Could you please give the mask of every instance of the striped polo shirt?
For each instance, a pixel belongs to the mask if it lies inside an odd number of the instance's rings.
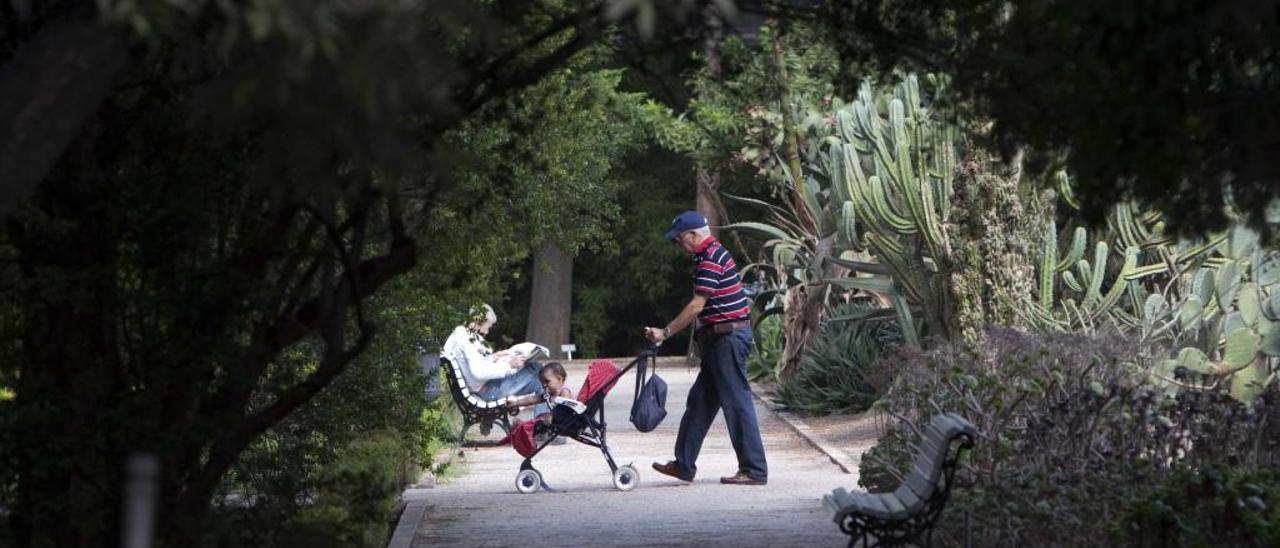
[[[707,297],[707,302],[698,317],[698,323],[703,326],[719,323],[744,320],[748,318],[750,313],[750,304],[741,284],[741,277],[729,252],[713,237],[707,236],[695,251],[693,258],[697,266],[694,276],[694,290],[696,294]]]

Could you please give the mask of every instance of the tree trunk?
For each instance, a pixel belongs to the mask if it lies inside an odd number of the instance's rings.
[[[785,294],[784,311],[784,335],[785,341],[782,367],[779,373],[780,378],[788,378],[799,370],[801,358],[810,341],[820,327],[827,294],[827,286],[809,286],[801,284],[790,287]]]
[[[774,21],[769,21],[770,26],[775,30],[772,34],[772,50],[779,103],[783,118],[784,146],[785,158],[790,173],[792,193],[791,208],[799,224],[816,238],[820,235],[820,228],[805,202],[805,185],[800,156],[795,112],[792,103],[792,92],[781,38],[782,28]],[[789,377],[799,370],[801,356],[820,327],[827,294],[827,287],[809,286],[801,284],[787,289],[784,306],[784,333],[785,339],[781,377]]]
[[[709,169],[700,163],[695,169],[696,197],[696,209],[705,216],[712,230],[712,234],[719,238],[719,226],[725,224],[727,216],[724,212],[724,207],[719,197],[718,192],[720,181],[720,174],[718,170]]]
[[[535,255],[532,294],[526,330],[526,340],[545,346],[555,359],[565,359],[560,345],[570,343],[570,323],[572,303],[573,259],[554,242],[547,240]]]
[[[18,546],[99,546],[117,534],[116,512],[122,495],[122,464],[138,430],[124,432],[112,427],[113,416],[106,409],[119,409],[119,398],[126,391],[118,349],[114,311],[118,310],[115,269],[117,247],[109,208],[99,207],[108,192],[89,130],[70,146],[65,163],[49,179],[48,187],[35,199],[58,204],[49,210],[50,226],[72,227],[61,230],[39,227],[14,239],[21,252],[20,265],[29,284],[45,290],[27,297],[23,352],[26,363],[21,366],[13,412],[16,446],[4,449],[13,455],[19,478],[11,521]],[[49,279],[65,281],[60,285],[49,284]]]
[[[706,217],[714,236],[720,237],[718,227],[728,222],[724,206],[719,197],[720,172],[717,166],[708,166],[699,161],[695,169],[696,209]],[[714,6],[709,3],[701,10],[707,32],[703,40],[703,54],[707,72],[713,77],[719,77],[723,71],[719,51],[719,45],[723,38],[723,24]]]
[[[773,28],[772,47],[774,66],[776,72],[778,99],[783,120],[782,125],[784,136],[784,148],[785,158],[791,178],[793,208],[800,225],[816,235],[821,230],[805,202],[805,181],[800,156],[800,147],[792,98],[792,91],[781,39],[782,29],[774,23]]]

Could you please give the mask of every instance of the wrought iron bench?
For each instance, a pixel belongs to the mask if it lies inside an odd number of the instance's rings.
[[[860,541],[865,548],[912,545],[931,546],[932,532],[947,501],[961,451],[972,447],[976,430],[968,421],[956,414],[947,413],[934,416],[924,433],[909,476],[895,491],[888,493],[851,492],[840,487],[824,497],[824,505],[834,512],[834,520],[845,534],[850,535],[849,548],[854,547]],[[952,443],[957,440],[961,442],[955,451],[951,450]]]
[[[444,372],[453,399],[463,418],[463,425],[458,436],[459,443],[465,443],[466,432],[474,425],[478,425],[482,434],[488,437],[494,425],[499,426],[505,434],[510,432],[511,425],[507,407],[500,402],[483,399],[472,392],[468,387],[460,369],[449,360],[436,353],[425,354],[423,359],[429,362],[433,360],[438,361]]]

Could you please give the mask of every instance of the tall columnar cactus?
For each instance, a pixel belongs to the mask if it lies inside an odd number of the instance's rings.
[[[923,259],[949,255],[949,243],[941,229],[953,168],[947,164],[952,144],[932,137],[938,132],[920,101],[917,81],[912,77],[897,86],[894,97],[887,101],[887,118],[867,83],[860,89],[857,101],[837,113],[836,122],[840,142],[833,144],[828,153],[828,168],[837,197],[847,204],[841,211],[852,211],[864,226],[863,240],[879,261],[890,267],[909,300],[924,305],[930,324],[939,324],[942,306],[930,282],[931,272]],[[916,249],[922,246],[928,248],[922,253]]]
[[[923,311],[932,334],[976,342],[985,323],[1017,323],[1011,312],[1024,288],[1015,288],[1032,273],[1020,264],[1027,252],[1021,233],[1013,229],[1014,217],[1026,215],[1016,178],[1000,173],[1001,163],[976,153],[961,170],[956,157],[960,143],[957,129],[929,111],[922,99],[916,76],[907,76],[890,95],[877,97],[865,83],[854,102],[836,113],[837,140],[828,147],[826,170],[836,195],[857,218],[862,242],[880,264],[887,266],[908,300]]]

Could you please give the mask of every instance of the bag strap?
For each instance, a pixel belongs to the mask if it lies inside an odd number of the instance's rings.
[[[633,403],[638,400],[642,388],[646,382],[648,377],[656,375],[656,352],[647,352],[642,354],[637,360],[637,369],[635,389],[633,397]]]

